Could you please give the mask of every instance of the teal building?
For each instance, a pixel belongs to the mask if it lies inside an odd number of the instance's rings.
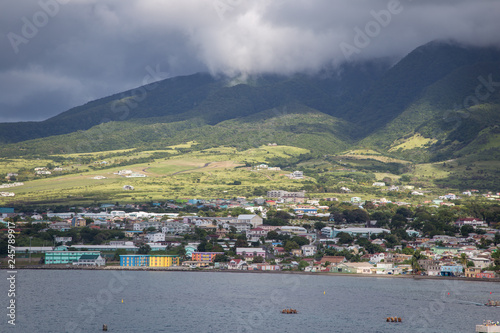
[[[45,254],[45,264],[67,264],[71,263],[76,262],[84,255],[98,255],[102,254],[98,251],[47,251]]]

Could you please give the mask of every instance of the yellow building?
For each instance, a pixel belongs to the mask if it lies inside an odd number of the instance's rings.
[[[179,257],[175,255],[150,255],[149,258],[149,266],[152,267],[166,267],[179,266]]]

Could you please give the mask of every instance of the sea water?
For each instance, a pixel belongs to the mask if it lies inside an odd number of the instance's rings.
[[[490,299],[500,300],[500,286],[494,283],[447,280],[429,280],[323,275],[212,272],[194,272],[79,270],[18,270],[16,284],[16,326],[8,325],[7,308],[8,296],[7,271],[1,271],[0,295],[3,311],[0,332],[101,332],[105,323],[109,332],[354,332],[474,332],[475,326],[487,319],[500,320],[500,308],[480,306]],[[402,323],[386,322],[386,317],[401,317]],[[281,314],[284,308],[296,309],[298,314]]]

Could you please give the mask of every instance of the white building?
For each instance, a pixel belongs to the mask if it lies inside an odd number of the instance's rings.
[[[247,241],[251,242],[255,242],[260,240],[261,237],[264,237],[264,239],[267,235],[268,231],[261,228],[253,228],[246,233],[247,239]]]
[[[297,234],[302,234],[307,233],[307,230],[305,228],[296,226],[283,226],[279,229],[283,232],[287,232]]]
[[[85,254],[80,257],[78,261],[73,262],[73,265],[84,266],[104,266],[106,262],[106,261],[100,254],[98,255],[91,255]]]
[[[295,171],[290,174],[287,176],[291,179],[303,179],[304,177],[304,176],[302,171]]]
[[[236,253],[237,255],[241,255],[245,257],[245,259],[252,259],[255,257],[260,256],[264,258],[265,260],[266,256],[266,253],[264,249],[260,248],[236,248]]]
[[[156,232],[158,233],[150,233],[146,235],[146,237],[148,240],[148,242],[155,243],[161,242],[165,242],[165,234],[160,232]]]
[[[224,223],[223,226],[224,229],[229,230],[233,227],[235,228],[237,233],[241,233],[245,232],[245,233],[252,229],[252,224],[248,223]]]
[[[133,230],[138,231],[139,231],[152,227],[158,229],[161,227],[161,223],[159,222],[154,222],[145,221],[141,222],[135,223],[133,225]]]
[[[258,226],[263,224],[263,219],[259,215],[253,214],[242,214],[238,216],[238,223],[249,223],[251,224],[253,228],[256,228]]]
[[[282,190],[270,190],[272,191],[267,191],[267,197],[272,198],[305,198],[305,191],[294,192],[290,192]]]
[[[58,243],[60,242],[64,244],[68,242],[71,242],[72,241],[72,237],[55,237],[55,242]]]
[[[316,246],[312,245],[302,245],[301,248],[303,256],[313,256],[315,255],[317,251]]]
[[[115,211],[111,211],[110,213],[112,217],[125,217],[126,215],[125,211],[119,211],[113,210]]]
[[[165,234],[182,234],[191,231],[191,227],[190,225],[186,223],[176,222],[167,222],[163,228],[162,226],[162,232]]]

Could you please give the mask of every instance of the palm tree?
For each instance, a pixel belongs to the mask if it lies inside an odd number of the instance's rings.
[[[463,267],[466,268],[467,266],[467,257],[465,253],[461,253],[460,258],[459,260]]]
[[[416,250],[411,260],[412,272],[414,275],[415,273],[416,272],[422,270],[421,266],[419,265],[418,260],[420,260],[424,258],[420,251]]]

